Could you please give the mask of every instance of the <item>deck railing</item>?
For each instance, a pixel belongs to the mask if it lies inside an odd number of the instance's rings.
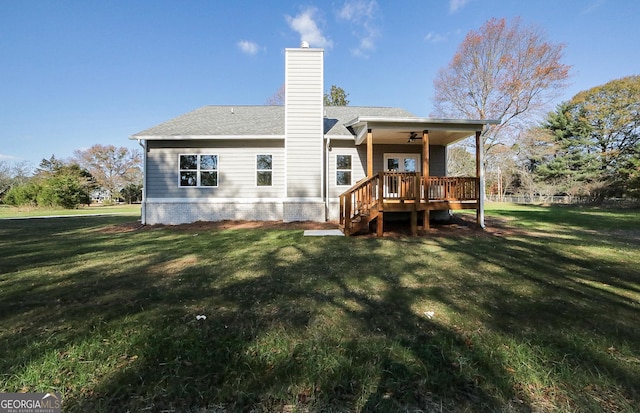
[[[428,177],[426,180],[427,184],[428,200],[464,201],[477,200],[477,186],[478,180],[474,177]]]
[[[477,177],[428,177],[424,178],[417,172],[381,172],[373,177],[362,179],[347,191],[340,195],[340,210],[339,215],[340,223],[346,227],[354,220],[360,216],[368,214],[371,209],[377,206],[379,210],[383,209],[384,202],[416,202],[414,203],[441,201],[477,201],[479,188]]]

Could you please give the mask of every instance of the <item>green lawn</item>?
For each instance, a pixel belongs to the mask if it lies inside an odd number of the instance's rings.
[[[640,212],[562,207],[491,205],[487,212],[489,222],[504,219],[508,226],[487,233],[466,229],[448,236],[323,238],[302,236],[302,231],[249,229],[210,231],[175,228],[136,228],[134,216],[81,217],[0,222],[0,392],[60,390],[65,411],[221,412],[226,411],[445,411],[565,412],[640,411]]]

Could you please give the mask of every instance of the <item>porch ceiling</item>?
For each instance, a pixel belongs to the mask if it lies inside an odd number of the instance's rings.
[[[367,130],[372,129],[373,144],[396,144],[400,143],[422,145],[422,130],[429,130],[429,141],[431,145],[448,145],[473,135],[478,131],[482,131],[486,124],[500,124],[499,120],[442,119],[420,118],[414,117],[410,118],[358,117],[344,125],[352,128],[356,134],[356,146],[366,141]],[[416,133],[416,139],[412,142],[408,142],[411,132]]]

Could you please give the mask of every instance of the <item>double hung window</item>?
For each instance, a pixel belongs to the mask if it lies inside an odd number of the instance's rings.
[[[352,181],[352,155],[336,155],[336,186],[350,186]]]
[[[256,186],[273,186],[273,162],[272,155],[266,155],[258,154],[256,158]]]

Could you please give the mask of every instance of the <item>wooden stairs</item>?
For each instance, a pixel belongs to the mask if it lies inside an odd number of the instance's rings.
[[[359,214],[347,222],[342,220],[339,225],[339,229],[347,236],[354,235],[360,233],[368,233],[372,231],[370,227],[371,223],[381,216],[376,205],[366,211]]]

